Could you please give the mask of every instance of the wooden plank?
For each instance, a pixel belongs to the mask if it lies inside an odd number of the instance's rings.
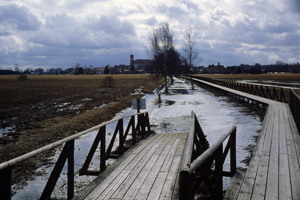
[[[188,132],[185,132],[182,137],[182,139],[177,150],[175,154],[175,156],[181,156],[181,159],[179,167],[181,167],[181,164],[183,159],[182,154],[183,156],[184,146],[185,146],[188,134]],[[179,170],[176,177],[175,186],[173,192],[172,198],[170,199],[178,199],[179,197],[179,176],[180,172]],[[182,145],[183,147],[181,148],[180,146]],[[179,169],[180,171],[180,168]]]
[[[99,196],[95,197],[91,196],[88,197],[92,200],[93,199],[105,199],[107,195],[108,196],[111,196],[114,192],[125,179],[129,176],[130,172],[131,171],[125,170],[123,170],[113,181],[113,182],[109,184],[109,185],[102,193],[100,189],[98,192],[101,192]]]
[[[293,137],[293,140],[295,144],[297,156],[298,158],[298,162],[300,165],[300,136],[298,131],[293,117],[290,109],[288,105],[286,104],[285,103],[286,110],[289,121],[290,126]]]
[[[246,170],[238,169],[237,170],[235,174],[227,191],[225,195],[224,200],[236,200],[240,191],[241,186],[244,179],[245,173],[246,175]]]
[[[102,173],[87,187],[86,187],[84,191],[74,198],[75,199],[82,199],[86,197],[90,194],[91,196],[95,195],[96,197],[100,192],[98,191],[104,191],[106,187],[110,186],[109,185],[121,172],[137,155],[137,154],[133,152],[139,152],[145,148],[146,145],[154,141],[158,137],[154,135],[144,140],[143,140],[135,145],[124,154],[120,157]],[[136,149],[141,149],[137,151]],[[147,151],[147,148],[146,150],[143,151]],[[140,147],[143,146],[142,148]]]
[[[285,127],[283,119],[283,111],[282,106],[279,110],[279,148],[280,152],[279,157],[279,199],[291,198],[292,197],[291,192],[290,177],[290,173],[288,164],[287,145],[285,130]]]
[[[174,140],[174,142],[169,153],[169,154],[166,159],[163,165],[160,170],[161,172],[164,171],[168,172],[172,163],[173,159],[175,155],[176,150],[180,142],[180,141],[181,140],[178,139]],[[176,138],[178,135],[177,133]]]
[[[169,139],[170,141],[172,135],[171,134],[167,134],[163,137],[162,141],[161,141],[159,146],[154,153],[154,154],[158,155],[162,154],[161,153],[164,149],[166,145],[167,143],[168,145]]]
[[[152,200],[158,200],[160,196],[161,192],[163,188],[164,183],[166,179],[168,172],[164,171],[163,172],[159,172],[157,177],[153,185],[147,198],[147,199]]]
[[[149,156],[148,153],[154,153],[155,149],[153,152],[149,150],[153,150],[153,146],[155,146],[157,148],[162,140],[162,135],[161,137],[157,137],[145,146],[144,146],[142,150],[138,152],[137,151],[134,151],[131,153],[135,153],[137,152],[137,155],[133,161],[127,165],[125,169],[128,170],[133,170],[136,166],[137,163],[144,158],[145,155]]]
[[[163,189],[161,194],[160,199],[171,199],[173,191],[174,191],[175,184],[176,178],[178,174],[181,158],[180,156],[174,156],[174,158],[171,166],[166,179]]]
[[[143,147],[144,149],[147,145],[148,144],[154,140],[158,139],[162,137],[162,135],[153,135],[151,138],[151,140],[142,140],[141,143],[143,144],[133,150],[131,153],[138,153],[143,150]]]
[[[138,192],[143,183],[157,160],[159,156],[160,155],[152,155],[152,156],[143,169],[136,179],[134,181],[123,198],[124,199],[130,199],[128,200],[134,199],[134,198]]]
[[[290,178],[288,162],[288,158],[287,154],[280,154],[280,158],[279,159],[280,163],[279,168],[279,199],[292,199],[291,188],[290,182]]]
[[[268,169],[268,176],[266,190],[266,195],[265,195],[267,199],[278,199],[278,185],[279,177],[278,179],[279,173],[278,175],[279,167],[278,169],[279,163],[279,132],[278,128],[279,118],[279,113],[278,109],[275,109],[274,114],[275,115],[273,119],[274,120],[272,132],[272,138],[270,156],[269,164]]]
[[[135,166],[127,168],[128,166],[124,169],[128,170],[132,170],[131,171],[129,175],[122,183],[111,197],[108,198],[122,198],[130,187],[133,182],[134,182],[136,178],[142,170],[143,168],[149,160],[152,155],[158,146],[159,145],[153,145],[151,149],[146,152],[148,153],[144,154],[138,154],[138,156],[142,155],[142,159],[139,159],[138,162],[131,162],[132,166]]]
[[[264,120],[263,126],[260,133],[254,153],[250,161],[249,166],[246,172],[245,177],[240,190],[240,195],[239,193],[238,198],[239,200],[246,199],[250,199],[252,195],[253,189],[258,168],[260,160],[261,153],[264,145],[266,136],[268,131],[273,128],[272,127],[272,121],[274,117],[274,107],[271,103],[268,108],[265,119]]]
[[[73,199],[75,200],[79,200],[83,199],[89,195],[93,190],[109,176],[112,172],[118,168],[119,171],[121,167],[122,168],[126,167],[129,162],[137,155],[135,154],[131,154],[132,151],[145,143],[141,142],[136,144],[124,154],[120,157],[111,165],[103,172],[88,185],[83,191],[76,195]],[[154,138],[152,137],[151,137],[146,140],[151,140]],[[122,165],[120,164],[123,163]]]
[[[298,144],[294,140],[291,125],[290,120],[294,120],[291,115],[288,115],[289,107],[285,105],[284,106],[284,113],[283,111],[284,119],[285,129],[287,141],[287,145],[290,174],[291,181],[292,195],[293,199],[300,199],[300,186],[299,182],[300,178],[300,168],[297,154],[297,150],[296,145]],[[296,139],[298,136],[297,134]]]
[[[259,166],[257,170],[257,174],[255,180],[255,184],[253,190],[253,195],[257,196],[256,197],[255,199],[260,197],[264,197],[264,196],[266,192],[267,177],[268,173],[268,162],[269,156],[262,156],[260,161]]]
[[[163,164],[171,148],[171,145],[165,145],[165,147],[164,149],[159,156],[159,157],[149,173],[137,194],[135,198],[136,199],[147,199],[148,194],[149,194],[152,187],[157,177],[161,167]]]
[[[125,162],[116,169],[110,175],[106,177],[104,181],[100,184],[91,192],[87,198],[90,199],[95,199],[99,197],[100,196],[102,197],[107,195],[116,185],[120,184],[118,181],[124,174],[128,175],[126,177],[123,178],[121,183],[125,180],[123,179],[128,177],[130,170],[126,170],[125,167],[136,157],[134,153],[129,156],[134,158],[133,159],[127,160],[125,164]]]

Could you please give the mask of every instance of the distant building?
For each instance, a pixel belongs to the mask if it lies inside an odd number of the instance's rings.
[[[213,65],[215,64],[209,65],[208,64],[208,68],[205,69],[205,72],[210,74],[213,73],[226,73],[227,71],[228,70],[224,68],[224,65],[220,65],[219,61],[218,64],[219,65]]]
[[[43,75],[44,73],[44,69],[40,68],[38,68],[34,70],[34,75]]]
[[[134,56],[132,55],[130,55],[130,68],[132,68],[132,66],[135,70],[139,70],[143,71],[147,68],[151,66],[152,62],[151,60],[147,59],[140,59],[134,60]]]
[[[75,74],[75,68],[67,68],[65,71],[66,74]]]

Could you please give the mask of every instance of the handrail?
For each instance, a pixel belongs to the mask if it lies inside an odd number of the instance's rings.
[[[48,150],[52,149],[69,141],[77,138],[90,132],[98,129],[109,124],[119,120],[122,119],[133,116],[146,113],[148,112],[142,112],[138,113],[122,117],[112,120],[102,123],[91,128],[81,132],[68,137],[58,141],[45,146],[31,152],[25,154],[16,158],[10,160],[0,164],[0,170],[16,164],[17,163],[27,159],[38,154]]]
[[[205,181],[210,191],[211,195],[213,199],[223,199],[222,190],[222,184],[223,186],[222,177],[227,176],[233,177],[235,173],[236,169],[236,126],[233,126],[227,133],[220,137],[218,141],[210,147],[201,128],[201,127],[194,112],[192,110],[192,116],[190,129],[185,147],[183,153],[182,164],[179,177],[179,199],[191,199],[195,194],[199,187],[202,180]],[[223,172],[223,165],[229,151],[230,149],[230,172]],[[223,153],[223,142],[229,137],[227,144]],[[210,185],[212,181],[210,177],[211,174],[214,174],[214,186]],[[211,167],[214,160],[215,162],[215,169],[213,173]]]
[[[300,113],[299,115],[300,111],[300,97],[299,95],[295,93],[295,91],[291,89],[290,92],[290,100],[289,105],[294,119],[298,130],[299,133],[300,131],[299,132],[300,129]]]
[[[105,122],[86,130],[53,143],[8,161],[0,164],[0,197],[6,199],[11,199],[11,177],[12,167],[17,163],[43,152],[54,148],[65,143],[62,151],[57,160],[46,185],[40,199],[49,199],[66,162],[68,162],[68,171],[67,175],[68,187],[68,191],[67,198],[71,200],[74,196],[74,147],[75,139],[94,130],[99,130],[94,140],[83,167],[79,170],[79,175],[99,175],[106,167],[106,160],[109,156],[111,148],[106,152],[105,138],[106,132],[106,125],[116,121],[118,121],[116,126],[114,135],[110,142],[110,146],[114,143],[117,133],[119,133],[119,157],[124,153],[124,143],[131,126],[133,143],[134,145],[136,142],[136,136],[137,132],[141,134],[143,139],[147,127],[147,132],[150,133],[150,128],[148,112],[141,112],[135,114],[129,115]],[[97,146],[101,141],[100,148],[100,171],[89,171],[88,167],[97,147]],[[123,119],[130,117],[125,133],[123,131]],[[135,124],[135,116],[137,116],[137,124]]]
[[[237,90],[251,94],[252,94],[267,98],[268,98],[273,100],[278,99],[276,100],[284,103],[288,103],[286,95],[282,87],[269,86],[265,86],[261,85],[261,87],[257,87],[257,85],[258,84],[237,83],[239,82],[233,81],[221,80],[205,77],[193,76],[193,78],[199,79],[214,83],[220,85],[221,85]],[[275,88],[280,88],[279,91]],[[280,92],[280,96],[279,97],[278,92]],[[253,87],[254,84],[256,87]],[[272,89],[272,93],[271,95],[271,91]],[[262,87],[265,87],[265,89],[264,88]],[[266,90],[266,92],[264,91],[265,90]]]
[[[204,163],[204,161],[208,159],[222,144],[227,138],[228,137],[236,130],[236,127],[234,126],[232,126],[230,130],[225,134],[220,137],[212,146],[203,153],[195,160],[192,162],[190,167],[188,171],[190,174],[194,172],[200,165]]]

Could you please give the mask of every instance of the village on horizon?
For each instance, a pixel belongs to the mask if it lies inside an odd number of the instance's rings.
[[[60,68],[49,68],[51,69],[35,68],[37,69],[28,68],[23,71],[19,69],[18,64],[15,64],[14,69],[10,68],[6,69],[0,69],[0,75],[17,75],[21,74],[34,75],[57,75],[61,74],[78,75],[83,74],[87,75],[98,74],[138,74],[151,73],[152,61],[149,59],[138,59],[134,60],[134,55],[130,55],[130,61],[129,65],[123,64],[113,66],[107,65],[104,67],[95,67],[92,65],[87,66],[87,65],[82,66],[78,63],[73,67],[64,69]],[[194,66],[189,70],[189,74],[191,72],[194,74],[251,74],[274,73],[300,73],[300,62],[289,64],[285,63],[281,61],[276,61],[276,63],[267,65],[262,65],[258,63],[254,65],[243,64],[231,66],[226,67],[218,62],[218,65],[210,64],[206,67],[202,66]]]

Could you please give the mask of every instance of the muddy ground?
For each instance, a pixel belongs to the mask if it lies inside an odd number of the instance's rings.
[[[131,99],[143,96],[135,92],[140,88],[145,92],[152,92],[155,86],[149,75],[119,75],[111,76],[117,81],[113,87],[104,87],[103,82],[104,75],[88,75],[84,76],[66,75],[61,75],[57,76],[28,76],[26,81],[18,81],[16,76],[0,76],[0,127],[3,137],[0,137],[0,163],[6,161],[76,133],[84,130],[111,119],[117,113],[126,108],[131,106]]]

